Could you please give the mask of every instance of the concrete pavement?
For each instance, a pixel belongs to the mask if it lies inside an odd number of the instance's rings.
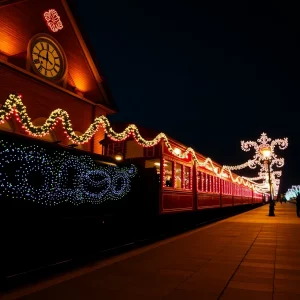
[[[276,206],[275,217],[268,217],[268,209],[267,205],[231,218],[186,233],[103,261],[97,262],[78,270],[55,277],[34,285],[3,295],[1,299],[45,300],[50,299],[96,299],[107,300],[114,299],[173,300],[182,299],[186,300],[193,299],[244,299],[265,299],[300,299],[300,219],[296,215],[296,209],[294,204],[280,204]]]

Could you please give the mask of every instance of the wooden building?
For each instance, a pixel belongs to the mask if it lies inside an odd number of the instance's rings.
[[[86,44],[66,0],[0,0],[0,107],[11,93],[22,95],[22,100],[26,107],[33,124],[37,126],[43,125],[51,112],[58,108],[65,110],[69,115],[74,130],[78,136],[86,131],[95,118],[101,115],[105,116],[116,112],[116,108],[108,90],[107,85]],[[101,127],[89,142],[77,147],[95,153],[103,153],[99,142],[104,136],[104,131]],[[64,145],[70,144],[62,127],[59,125],[43,138],[53,142],[58,141]],[[21,134],[25,134],[23,127],[12,118],[0,126],[0,130],[4,130]]]

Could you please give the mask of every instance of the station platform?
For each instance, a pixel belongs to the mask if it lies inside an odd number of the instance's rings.
[[[288,203],[278,203],[275,208],[275,217],[268,217],[268,204],[247,212],[188,232],[102,261],[96,262],[85,267],[44,281],[40,283],[4,294],[0,298],[4,300],[11,299],[36,300],[97,299],[105,300],[118,299],[168,300],[213,299],[249,299],[262,300],[300,299],[300,219],[296,215],[296,208],[294,204]]]

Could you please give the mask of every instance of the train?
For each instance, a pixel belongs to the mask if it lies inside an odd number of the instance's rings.
[[[237,175],[225,169],[219,164],[197,152],[189,151],[188,147],[177,141],[171,137],[165,135],[153,146],[148,146],[145,141],[150,141],[156,138],[160,134],[152,129],[138,127],[139,133],[130,135],[126,140],[120,141],[115,141],[107,136],[100,142],[102,144],[103,154],[109,157],[121,157],[127,162],[131,162],[138,166],[141,180],[139,187],[141,187],[139,193],[144,202],[148,203],[148,208],[151,207],[150,211],[162,215],[175,214],[230,207],[246,205],[261,205],[264,201],[264,195],[256,190],[250,182]],[[114,123],[112,126],[116,132],[124,132],[130,125],[127,123]],[[144,146],[138,141],[143,140]]]

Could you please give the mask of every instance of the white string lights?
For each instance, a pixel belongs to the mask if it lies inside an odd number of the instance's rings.
[[[8,99],[5,102],[0,111],[0,123],[3,123],[13,116],[21,123],[23,129],[30,135],[37,137],[42,137],[46,135],[55,128],[59,120],[61,121],[65,134],[72,143],[79,144],[87,143],[99,129],[100,125],[102,127],[110,139],[118,142],[123,141],[132,136],[138,144],[144,147],[152,147],[159,143],[162,139],[163,140],[170,153],[176,157],[181,158],[187,158],[190,154],[191,157],[198,166],[207,168],[212,170],[217,177],[224,178],[224,177],[229,178],[235,183],[255,189],[255,185],[246,179],[236,175],[233,175],[230,168],[224,166],[220,169],[219,167],[214,165],[213,161],[209,157],[202,161],[199,160],[193,148],[189,147],[180,153],[176,152],[176,148],[172,147],[167,137],[164,133],[159,133],[153,140],[146,140],[141,136],[137,127],[133,124],[131,124],[125,128],[122,132],[118,133],[113,130],[108,119],[103,115],[96,118],[86,131],[82,135],[78,136],[73,129],[68,113],[62,109],[57,109],[51,112],[49,117],[42,126],[35,126],[28,115],[25,106],[22,101],[21,96],[14,94],[10,94]]]

